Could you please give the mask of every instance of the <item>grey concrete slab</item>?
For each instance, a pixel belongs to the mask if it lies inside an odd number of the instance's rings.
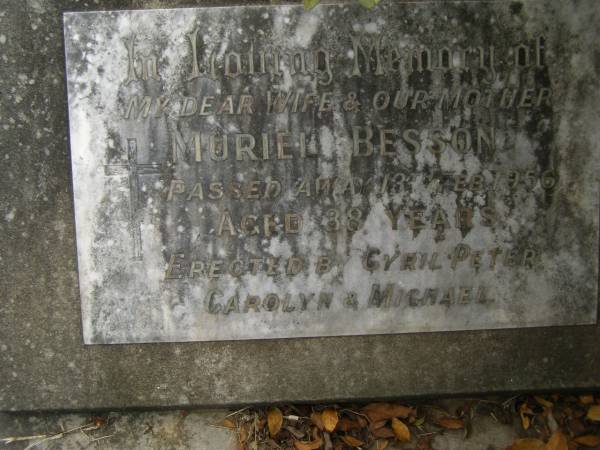
[[[83,346],[78,286],[72,188],[67,133],[67,112],[61,18],[64,11],[179,6],[184,2],[148,2],[9,0],[0,4],[0,158],[3,164],[0,187],[0,410],[78,409],[218,405],[287,401],[304,401],[531,390],[599,387],[600,359],[597,350],[600,333],[598,325],[496,330],[278,340]],[[495,7],[508,9],[525,28],[534,21],[542,21],[565,35],[564,47],[572,56],[568,63],[577,73],[570,95],[578,108],[567,111],[574,138],[567,145],[574,150],[591,148],[590,139],[598,121],[597,25],[600,13],[597,2],[530,1],[520,3],[500,2]],[[464,8],[476,15],[477,4],[471,3]]]
[[[237,436],[228,430],[212,426],[223,418],[228,412],[223,410],[192,412],[183,414],[179,411],[147,412],[140,413],[126,412],[111,413],[108,417],[108,424],[98,429],[89,429],[90,414],[66,414],[9,415],[0,413],[0,439],[8,437],[43,436],[51,436],[64,431],[68,432],[56,439],[39,438],[7,444],[7,448],[22,449],[32,444],[39,443],[35,448],[46,449],[80,449],[85,448],[108,449],[167,449],[220,450],[236,449]]]

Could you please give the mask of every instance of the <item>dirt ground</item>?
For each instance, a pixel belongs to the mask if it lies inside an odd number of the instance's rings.
[[[352,449],[471,450],[564,450],[598,448],[599,436],[597,396],[589,395],[550,395],[446,399],[441,400],[399,401],[371,404],[280,405],[236,410],[185,410],[136,412],[115,411],[101,414],[85,413],[44,413],[32,414],[0,413],[0,448],[19,449],[177,449],[224,450],[275,448],[300,450],[309,449]]]

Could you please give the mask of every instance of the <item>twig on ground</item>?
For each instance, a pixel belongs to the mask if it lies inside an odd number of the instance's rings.
[[[34,435],[32,436],[16,436],[12,437],[0,438],[0,442],[7,444],[18,442],[31,440],[44,438],[48,436],[49,435]]]
[[[245,407],[241,409],[231,413],[225,416],[225,418],[227,418],[238,414],[244,411],[249,409],[251,407]]]
[[[416,436],[419,438],[435,435],[437,435],[441,433],[439,432],[435,431],[437,432],[430,432],[418,434]]]
[[[231,430],[233,429],[230,427],[224,426],[216,424],[208,424],[208,426],[216,428],[224,429],[232,431]]]
[[[342,412],[349,412],[355,415],[360,416],[368,420],[368,418],[365,414],[349,409],[345,408],[340,411]]]
[[[36,447],[41,444],[48,441],[53,440],[59,439],[63,437],[68,434],[78,431],[89,431],[94,430],[100,428],[93,423],[89,423],[84,425],[71,429],[53,434],[48,435],[44,435],[41,439],[28,445],[24,450],[29,450]]]
[[[109,438],[115,435],[115,433],[112,434],[103,436],[91,439],[90,442],[91,443],[97,441],[98,441]]]

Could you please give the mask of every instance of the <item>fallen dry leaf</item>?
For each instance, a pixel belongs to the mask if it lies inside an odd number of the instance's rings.
[[[534,399],[541,405],[548,408],[552,408],[553,407],[553,403],[540,396],[534,396]]]
[[[321,447],[322,443],[323,443],[322,439],[318,438],[317,440],[311,442],[309,441],[295,441],[294,444],[297,450],[315,450]]]
[[[359,429],[364,428],[364,425],[362,425],[357,421],[351,420],[346,418],[342,418],[338,421],[336,429],[343,432],[347,432],[355,429]]]
[[[545,450],[545,446],[544,442],[538,439],[530,438],[525,438],[521,439],[516,439],[512,445],[505,450]]]
[[[572,435],[581,435],[585,433],[586,427],[583,422],[584,421],[577,419],[575,419],[570,421],[569,426],[569,430]]]
[[[102,416],[92,416],[91,420],[97,428],[101,428],[107,424],[107,418]],[[186,417],[189,413],[190,412],[185,411],[181,411],[181,413],[182,417]]]
[[[234,422],[228,418],[224,418],[224,419],[216,425],[231,429],[236,429],[237,427],[235,423],[236,422]]]
[[[595,396],[536,395],[530,394],[512,398],[504,402],[488,402],[478,410],[469,404],[456,410],[452,416],[438,413],[417,415],[417,409],[394,403],[373,403],[366,406],[353,405],[341,410],[330,405],[314,406],[320,411],[313,411],[308,405],[287,405],[281,408],[252,408],[242,414],[226,416],[219,424],[236,432],[240,450],[251,448],[279,448],[287,450],[345,450],[362,448],[372,450],[390,449],[391,444],[413,442],[412,450],[431,450],[433,436],[429,432],[437,430],[436,435],[444,430],[467,430],[471,420],[477,415],[490,414],[500,423],[509,423],[507,418],[529,422],[529,438],[518,439],[504,450],[575,450],[600,446],[600,395],[597,405]],[[427,435],[417,436],[415,429]],[[439,427],[431,429],[432,424]]]
[[[376,421],[375,422],[371,422],[369,425],[369,429],[373,431],[374,430],[384,427],[387,424],[388,420],[386,419],[382,420]]]
[[[421,429],[421,428],[425,422],[426,418],[424,415],[423,417],[418,418],[414,418],[416,419],[410,423],[413,423],[411,424],[418,428]]]
[[[458,430],[459,429],[464,429],[465,425],[464,421],[461,419],[449,417],[442,417],[437,420],[436,423],[442,427],[446,429]]]
[[[245,423],[247,424],[245,424],[239,428],[239,434],[238,436],[240,445],[241,444],[245,444],[248,438],[249,432],[248,428],[249,424]]]
[[[392,418],[392,429],[394,433],[396,438],[401,442],[410,442],[411,438],[410,430],[403,422],[396,418]]]
[[[585,436],[580,436],[574,439],[573,441],[578,444],[587,447],[596,447],[600,445],[600,437],[596,435],[583,435]]]
[[[313,412],[310,417],[312,422],[315,426],[321,430],[324,430],[324,426],[322,418],[322,414],[319,412]]]
[[[401,418],[406,418],[414,413],[414,409],[406,406],[388,403],[371,403],[363,408],[362,412],[368,417],[371,422],[376,422],[384,419]]]
[[[389,441],[387,440],[377,440],[374,449],[377,450],[384,450],[388,447],[389,443]]]
[[[587,416],[586,416],[589,420],[594,421],[600,421],[600,405],[593,405],[588,409]]]
[[[559,431],[555,431],[552,435],[546,445],[545,450],[568,450],[568,444],[567,439],[565,435]]]
[[[279,408],[274,407],[269,409],[267,413],[267,422],[270,436],[274,438],[280,430],[283,423],[283,415]]]
[[[326,408],[328,409],[323,410],[321,415],[324,427],[326,431],[331,432],[334,430],[339,420],[339,417],[337,411],[331,408]]]
[[[303,431],[291,426],[285,426],[282,428],[290,432],[296,439],[303,439],[306,433]]]
[[[529,408],[526,402],[525,402],[520,405],[519,409],[519,413],[521,420],[522,426],[524,430],[528,430],[530,426],[530,420],[529,415],[534,413],[532,413],[532,412]]]
[[[344,442],[349,445],[353,447],[359,447],[365,445],[365,442],[354,437],[352,436],[346,435],[341,437]]]
[[[395,436],[394,432],[389,428],[387,427],[383,427],[372,431],[372,435],[377,438],[384,438],[382,439],[394,438]]]
[[[267,448],[278,448],[279,446],[276,441],[271,438],[267,438],[265,441],[265,442],[269,447]]]
[[[563,411],[563,414],[567,417],[572,419],[574,414],[572,408],[568,407],[565,407]]]
[[[360,428],[364,428],[368,426],[368,422],[366,418],[362,416],[356,415],[356,421],[360,427]]]
[[[312,434],[313,440],[320,440],[321,437],[318,429],[317,428],[313,428],[312,430]],[[325,431],[324,433],[326,433]]]

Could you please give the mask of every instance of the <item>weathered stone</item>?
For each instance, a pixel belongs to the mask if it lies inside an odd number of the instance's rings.
[[[564,46],[564,36],[533,20],[525,29],[510,9],[479,5],[471,22],[463,5],[447,5],[439,12],[431,6],[399,5],[387,2],[373,12],[356,5],[323,5],[308,13],[298,6],[70,13],[64,16],[79,273],[85,343],[89,344],[300,337],[584,324],[596,323],[599,155],[590,147],[573,150],[573,128],[567,113],[572,107],[573,72],[565,70],[574,54]]]
[[[598,387],[600,363],[596,349],[600,331],[596,325],[584,326],[296,339],[84,346],[78,285],[67,135],[64,61],[60,36],[62,13],[67,10],[155,6],[140,1],[133,5],[106,1],[92,7],[72,2],[3,2],[0,20],[1,96],[0,105],[5,176],[0,179],[1,229],[0,289],[3,301],[0,313],[0,409],[100,408],[230,404],[288,400],[344,399],[533,389]],[[448,307],[448,328],[468,328],[536,325],[531,308],[539,306],[539,324],[595,323],[597,238],[598,70],[596,50],[599,8],[593,0],[576,3],[529,1],[521,3],[409,4],[386,2],[372,13],[350,7],[357,13],[337,21],[401,20],[406,41],[496,46],[501,50],[525,41],[531,46],[542,32],[549,48],[547,73],[528,81],[552,88],[552,106],[526,113],[499,111],[498,120],[513,122],[520,144],[536,169],[550,164],[559,171],[551,195],[541,189],[539,176],[530,192],[521,185],[514,193],[516,200],[512,227],[499,229],[513,247],[517,235],[519,249],[541,242],[543,270],[537,268],[503,269],[495,273],[520,304],[523,291],[534,288],[521,313],[506,309],[512,320],[499,324],[497,308],[488,322],[484,314],[473,314],[468,324]],[[137,332],[154,322],[131,319],[132,333],[126,334],[110,308],[105,325],[84,310],[84,318],[93,318],[101,334],[87,333],[88,342],[115,342],[169,339],[190,336],[189,329],[174,321],[178,332],[158,327],[155,335]],[[106,159],[107,140],[96,140],[100,167],[117,162],[114,157],[126,153],[128,136],[115,136],[114,156]],[[105,182],[115,190],[116,203],[129,201],[126,178],[106,177]],[[421,129],[427,118],[406,113],[397,127]],[[377,168],[382,158],[361,158],[365,161],[352,167],[359,173]],[[122,233],[116,243],[128,259],[133,249],[129,233]],[[326,322],[326,311],[315,318],[326,330],[307,334],[330,334],[338,316]],[[502,161],[508,167],[520,166],[516,151]],[[356,115],[364,123],[380,124],[363,110]],[[408,321],[381,331],[410,331]],[[438,25],[432,29],[416,20],[427,15]],[[510,284],[525,277],[539,278],[532,285]],[[379,90],[392,90],[395,84],[382,78]],[[103,132],[101,120],[90,129],[90,135]],[[97,31],[91,15],[86,37]],[[79,186],[77,162],[74,158],[75,193]],[[458,229],[468,244],[474,232]],[[149,142],[138,142],[138,152],[149,151]],[[341,23],[318,32],[326,37],[326,31],[344,28]],[[357,267],[362,280],[370,280],[367,270]],[[431,321],[431,329],[441,329],[444,320]],[[185,58],[173,76],[185,73]],[[374,332],[372,324],[364,323],[366,329],[353,332]],[[171,252],[167,247],[161,263],[166,264]],[[145,215],[139,219],[143,225],[154,223]],[[191,286],[196,279],[172,282]],[[91,100],[102,91],[90,88]],[[290,168],[299,173],[304,168],[297,163]],[[112,50],[124,56],[121,43]],[[338,243],[344,250],[349,233]],[[85,53],[93,59],[94,43]],[[482,118],[479,107],[470,117]],[[144,259],[153,255],[142,246]],[[74,146],[72,156],[86,148]],[[346,207],[347,199],[331,204]],[[351,276],[343,282],[359,283]],[[422,239],[423,231],[409,241]],[[126,77],[126,61],[120,60]],[[380,214],[376,225],[387,218]],[[529,231],[531,222],[539,227]],[[389,244],[382,238],[380,248]]]

